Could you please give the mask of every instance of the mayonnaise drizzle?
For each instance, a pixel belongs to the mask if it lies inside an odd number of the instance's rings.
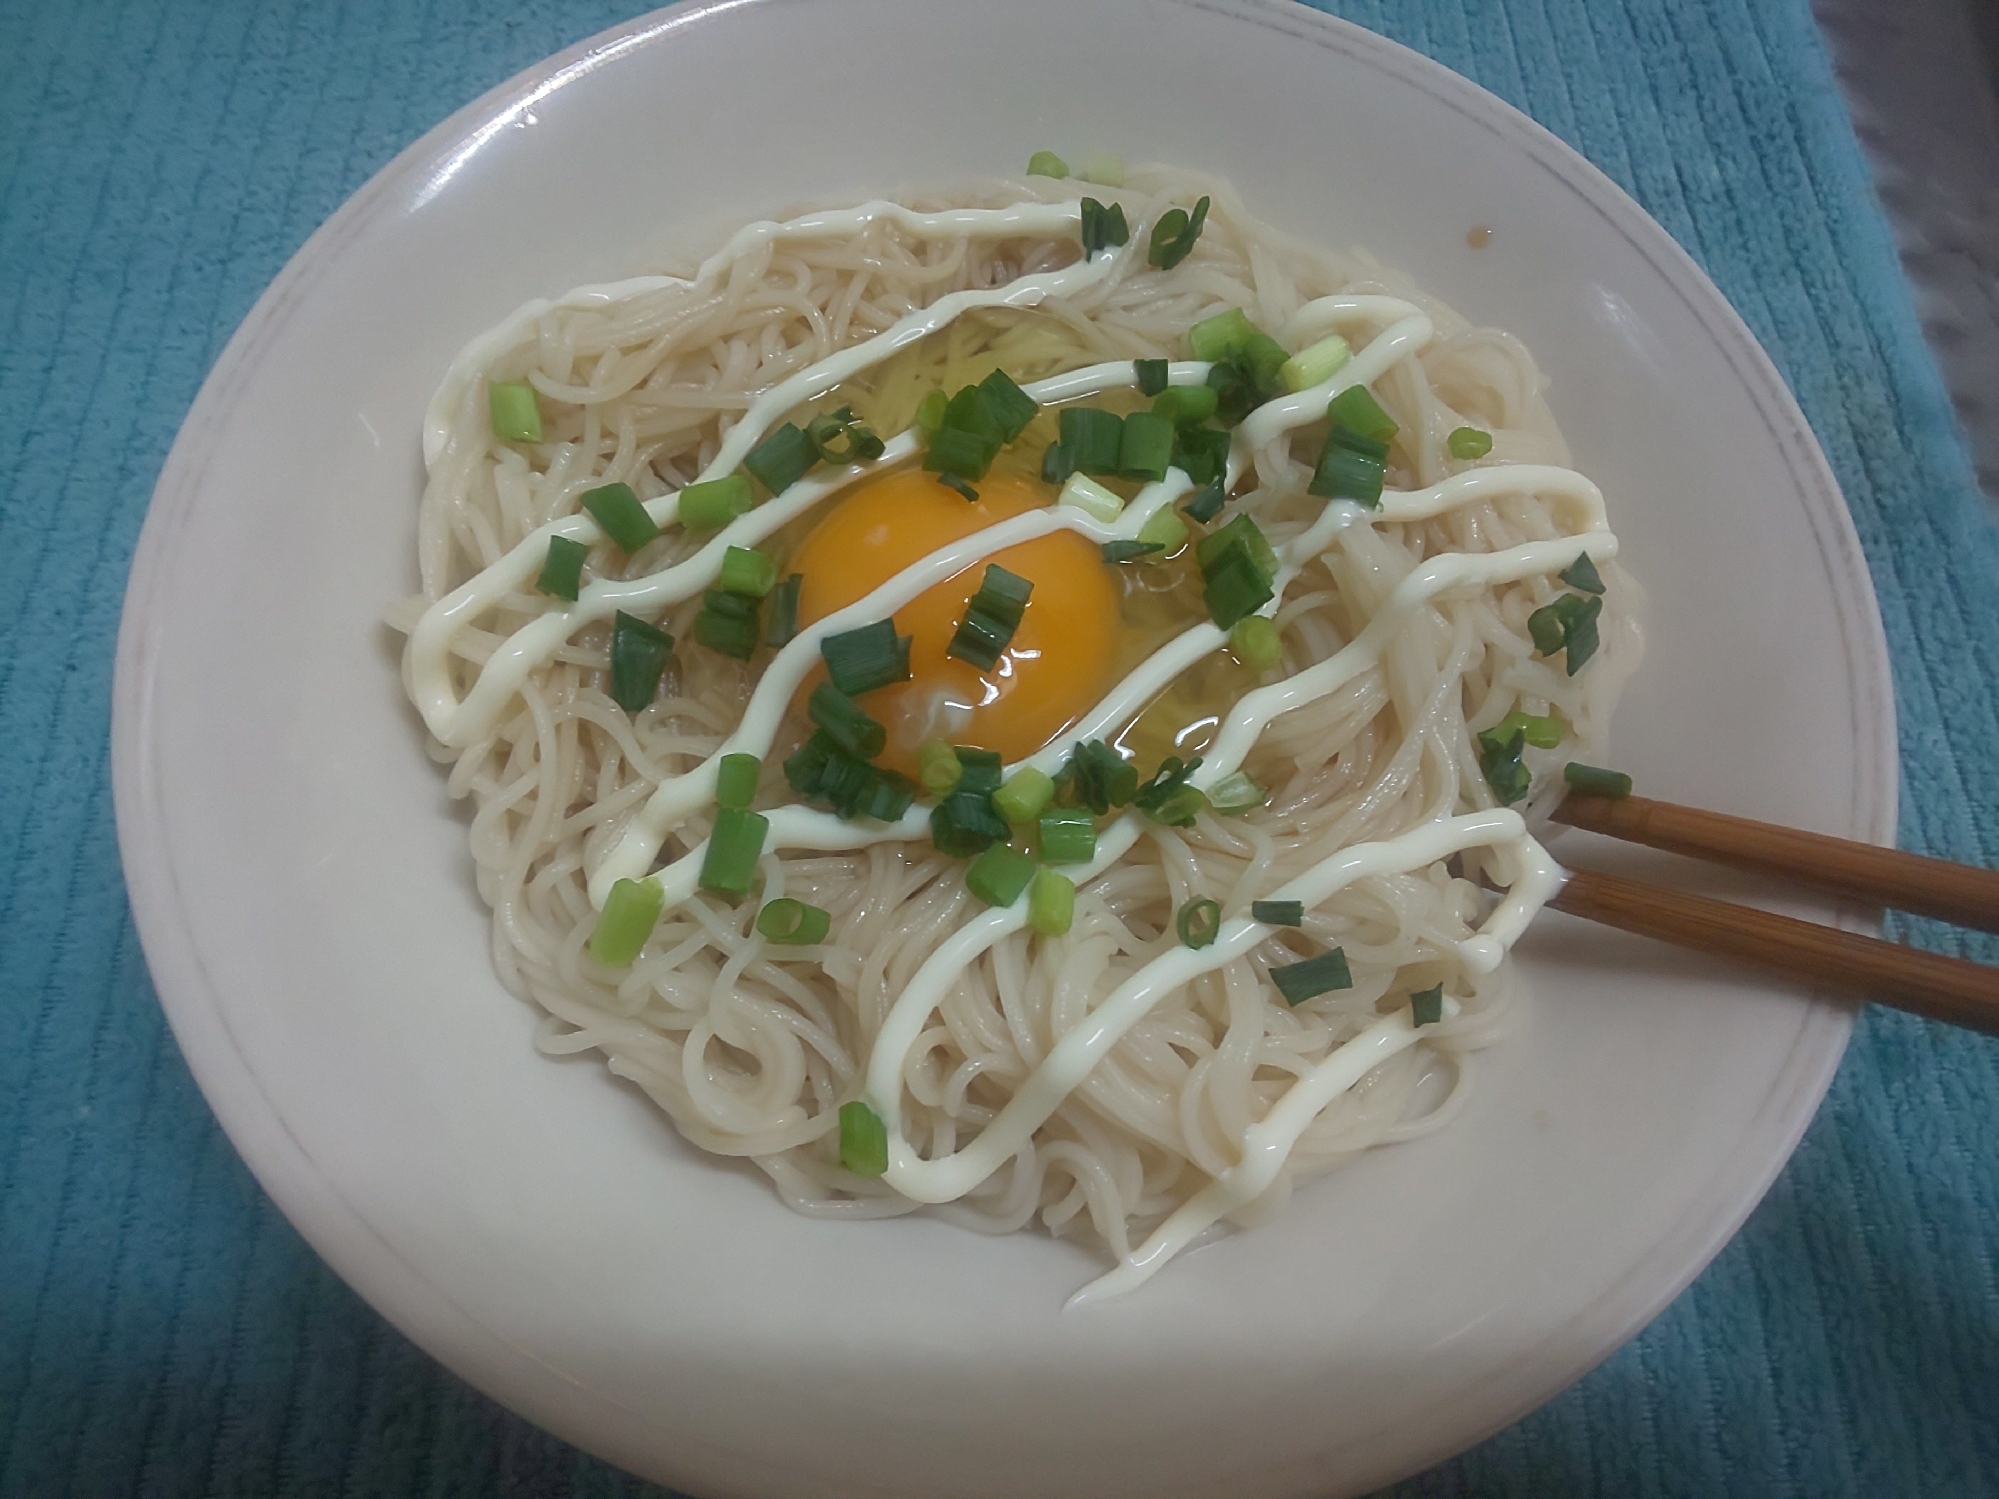
[[[922,963],[885,1017],[870,1056],[863,1095],[889,1127],[888,1185],[918,1202],[950,1202],[975,1188],[1024,1146],[1098,1062],[1164,996],[1265,942],[1272,929],[1245,916],[1228,921],[1209,948],[1166,947],[1066,1033],[972,1142],[940,1159],[922,1160],[900,1131],[903,1068],[933,1013],[968,965],[1027,921],[1025,901],[973,915]],[[587,513],[551,521],[428,609],[412,631],[405,667],[410,692],[435,737],[461,747],[489,733],[524,680],[582,626],[621,610],[657,612],[710,586],[729,546],[752,546],[842,487],[915,456],[914,432],[892,439],[879,459],[803,480],[725,528],[688,559],[641,579],[594,581],[573,605],[554,604],[495,649],[461,702],[452,685],[452,650],[457,633],[534,578],[553,535],[594,544],[602,534]],[[1583,551],[1600,563],[1617,555],[1598,487],[1571,469],[1537,465],[1495,465],[1461,472],[1423,490],[1384,493],[1379,511],[1337,501],[1280,548],[1271,615],[1300,571],[1348,525],[1423,520],[1462,505],[1514,494],[1540,494],[1574,509],[1578,533],[1490,553],[1434,555],[1403,576],[1359,635],[1323,662],[1244,695],[1230,710],[1192,780],[1206,788],[1235,771],[1273,719],[1321,698],[1375,665],[1414,612],[1451,592],[1555,573]],[[711,798],[722,754],[766,754],[825,637],[889,615],[937,583],[1005,548],[1063,529],[1099,542],[1135,536],[1149,517],[1193,487],[1176,468],[1106,524],[1068,505],[1027,512],[935,550],[857,602],[803,629],[766,667],[735,730],[699,767],[661,782],[592,876],[588,895],[600,907],[616,880],[646,875],[668,835]],[[688,281],[654,277],[579,289],[554,302],[534,301],[466,348],[452,366],[426,414],[425,462],[437,463],[470,387],[551,309],[597,307],[668,287],[711,287],[745,251],[786,240],[851,235],[884,218],[916,234],[1055,234],[1077,223],[1079,203],[925,213],[879,202],[741,230]],[[1072,1306],[1132,1290],[1211,1225],[1252,1201],[1275,1181],[1298,1137],[1329,1102],[1419,1037],[1405,1009],[1376,1020],[1312,1068],[1245,1135],[1240,1158],[1167,1218],[1118,1268],[1076,1293]],[[1492,972],[1563,877],[1516,812],[1500,808],[1441,818],[1394,837],[1338,850],[1267,896],[1316,906],[1358,879],[1422,868],[1471,847],[1490,847],[1513,878],[1477,932],[1456,944],[1469,972]],[[979,306],[1030,306],[1108,278],[1127,249],[988,289],[949,294],[869,340],[821,360],[755,398],[701,477],[728,474],[782,415]],[[1377,379],[1434,337],[1433,322],[1412,303],[1384,295],[1334,295],[1306,303],[1284,325],[1285,342],[1298,347],[1353,321],[1382,329],[1326,382],[1264,404],[1237,426],[1227,482],[1288,433],[1319,418],[1333,394]],[[1055,771],[1075,740],[1108,737],[1227,636],[1205,620],[1179,633],[1122,680],[1061,739],[1017,764]],[[766,849],[847,849],[924,837],[928,814],[919,806],[893,824],[850,822],[799,805],[771,809]],[[1039,404],[1060,402],[1136,383],[1134,364],[1122,360],[1068,372],[1024,387]],[[1127,811],[1104,828],[1082,884],[1117,863],[1144,832],[1137,814]],[[695,897],[705,841],[657,871],[668,909]],[[677,493],[646,502],[662,528],[678,519]],[[1173,361],[1172,384],[1205,381],[1206,363]]]

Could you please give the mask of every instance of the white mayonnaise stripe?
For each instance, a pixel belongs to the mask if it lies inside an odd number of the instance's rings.
[[[501,355],[529,338],[540,318],[550,310],[600,308],[668,287],[698,288],[716,283],[746,251],[770,244],[857,234],[878,221],[890,221],[918,236],[992,236],[1065,233],[1080,222],[1081,208],[1079,200],[1051,204],[1023,202],[1000,209],[956,209],[925,213],[878,200],[849,209],[817,212],[786,221],[761,221],[743,227],[701,265],[692,280],[652,275],[574,289],[557,300],[537,299],[525,304],[498,326],[470,342],[452,362],[427,411],[423,438],[426,467],[434,466],[450,439],[451,416],[462,400],[467,386],[481,377]]]
[[[1249,952],[1271,933],[1271,926],[1242,916],[1224,924],[1212,946],[1196,949],[1176,945],[1150,961],[1061,1037],[974,1141],[947,1157],[921,1160],[898,1130],[902,1069],[910,1045],[968,959],[940,948],[911,980],[876,1040],[867,1075],[867,1100],[890,1127],[888,1182],[900,1193],[926,1203],[951,1201],[971,1190],[1017,1152],[1118,1041],[1163,998],[1195,978]],[[1269,899],[1296,899],[1313,908],[1362,877],[1424,867],[1470,847],[1509,842],[1526,837],[1522,817],[1505,808],[1430,823],[1394,838],[1340,850],[1272,892]],[[992,911],[972,925],[985,925],[998,913]]]

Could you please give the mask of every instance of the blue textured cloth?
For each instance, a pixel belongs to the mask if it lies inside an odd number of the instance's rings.
[[[178,423],[230,331],[305,236],[406,141],[517,69],[630,13],[612,0],[353,0],[338,6],[219,0],[0,0],[0,611],[10,621],[0,667],[0,1141],[0,1495],[638,1494],[656,1492],[498,1410],[413,1349],[330,1275],[264,1198],[213,1123],[164,1026],[129,922],[114,841],[107,769],[108,686],[120,595],[149,492]],[[1787,374],[1840,477],[1868,552],[1897,669],[1906,845],[1970,861],[1999,859],[1999,553],[1804,0],[1355,0],[1332,7],[1469,75],[1557,131],[1633,193],[1710,272]],[[1568,1393],[1487,1444],[1393,1491],[1404,1496],[1987,1495],[1999,1484],[1999,1044],[1871,1011],[1798,1154],[1740,1236],[1653,1326]]]

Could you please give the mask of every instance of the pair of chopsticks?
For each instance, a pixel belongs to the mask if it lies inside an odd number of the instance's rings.
[[[1999,969],[1928,953],[1902,945],[1593,870],[1574,868],[1551,906],[1570,914],[1693,950],[1731,957],[1785,975],[1952,1024],[1999,1035]],[[1554,821],[1638,844],[1780,878],[1792,884],[1986,931],[1999,931],[1999,872],[1638,797],[1615,798],[1572,791],[1552,815]]]

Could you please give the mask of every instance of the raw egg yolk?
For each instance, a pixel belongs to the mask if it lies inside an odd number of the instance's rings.
[[[877,762],[914,777],[916,748],[931,738],[986,748],[1013,762],[1042,748],[1103,697],[1118,660],[1119,594],[1096,544],[1073,532],[1060,531],[1002,550],[934,585],[893,614],[897,633],[911,637],[910,680],[870,691],[861,703],[888,730],[888,746]],[[788,567],[802,575],[797,614],[801,627],[854,603],[934,550],[1046,503],[1044,494],[1029,480],[993,474],[976,484],[979,498],[971,503],[924,471],[906,471],[858,486],[809,532]],[[1020,624],[994,668],[986,672],[946,652],[990,561],[1034,585]]]

